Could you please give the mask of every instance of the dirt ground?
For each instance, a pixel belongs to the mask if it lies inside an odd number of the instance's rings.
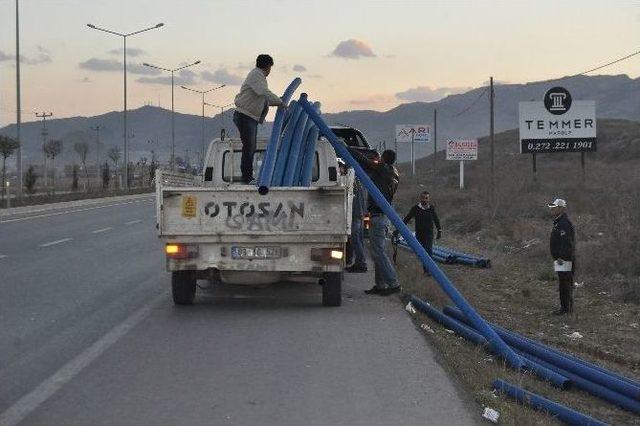
[[[550,157],[539,162],[538,181],[532,181],[530,160],[517,153],[517,132],[507,132],[496,137],[496,187],[492,203],[488,189],[487,144],[481,140],[480,161],[469,166],[467,174],[468,187],[463,192],[458,189],[457,164],[447,164],[440,155],[438,173],[434,174],[431,158],[418,161],[416,178],[411,179],[408,166],[399,167],[403,181],[394,203],[400,215],[408,211],[422,189],[430,191],[444,227],[444,236],[437,244],[491,258],[493,268],[483,269],[460,265],[439,265],[470,303],[489,321],[640,381],[640,261],[637,254],[640,241],[637,223],[640,178],[638,149],[625,158],[617,150],[627,141],[640,149],[640,123],[606,121],[599,123],[599,152],[587,158],[588,175],[586,181],[580,177],[579,154]],[[556,424],[556,420],[543,413],[525,408],[491,392],[491,381],[501,378],[610,424],[640,424],[640,417],[577,389],[561,391],[534,377],[514,372],[483,350],[457,336],[419,312],[413,317],[426,336],[441,353],[443,362],[469,391],[478,403],[499,410],[501,424]],[[574,315],[555,316],[550,313],[559,307],[558,285],[548,252],[548,241],[552,220],[543,206],[558,195],[568,199],[570,216],[576,228],[578,249]],[[451,303],[433,279],[423,275],[421,266],[412,253],[401,249],[398,256],[398,269],[406,303],[412,293],[440,308]],[[582,337],[568,337],[577,331]]]

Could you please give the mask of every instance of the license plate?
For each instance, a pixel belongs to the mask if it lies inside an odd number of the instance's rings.
[[[232,258],[237,259],[267,259],[280,258],[282,254],[280,247],[265,247],[261,246],[255,247],[237,247],[233,246],[231,252]]]

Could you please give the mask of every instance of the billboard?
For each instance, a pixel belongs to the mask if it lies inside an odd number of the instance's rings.
[[[464,161],[473,160],[477,160],[478,156],[478,143],[477,139],[471,139],[467,140],[449,140],[446,144],[446,160]]]
[[[565,88],[555,87],[546,92],[544,102],[520,102],[519,109],[520,153],[579,152],[596,151],[596,124],[595,101],[573,101],[570,94]]]
[[[396,142],[401,143],[405,142],[426,143],[431,142],[431,126],[424,124],[418,124],[416,125],[396,125],[396,129],[395,134]]]

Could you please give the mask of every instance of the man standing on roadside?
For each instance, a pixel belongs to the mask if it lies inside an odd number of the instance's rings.
[[[385,245],[389,222],[387,217],[371,196],[369,196],[368,209],[370,216],[370,252],[374,263],[375,273],[375,285],[364,292],[367,294],[374,294],[386,296],[399,292],[401,288],[398,282],[396,271],[385,250]],[[356,149],[347,148],[352,155],[363,168],[388,202],[391,203],[399,183],[399,175],[397,170],[393,165],[396,159],[396,153],[392,150],[386,150],[382,154],[380,163],[369,159]]]
[[[574,228],[568,217],[566,210],[566,201],[562,199],[557,199],[548,205],[554,218],[550,239],[550,249],[551,255],[554,260],[554,268],[557,272],[559,281],[559,292],[561,308],[552,313],[556,315],[571,314],[573,311],[573,295],[575,264],[575,239]]]
[[[363,273],[368,271],[364,246],[364,225],[363,220],[366,213],[367,206],[366,201],[366,191],[359,179],[355,177],[354,182],[352,209],[352,217],[350,243],[350,247],[353,253],[353,264],[347,267],[345,271],[352,273]]]
[[[442,234],[442,230],[439,219],[434,207],[430,202],[430,195],[428,191],[425,191],[420,194],[418,203],[412,207],[403,220],[406,225],[415,217],[415,236],[431,258],[433,255],[434,225],[437,231],[436,235],[436,239],[440,239]],[[394,236],[399,235],[396,229]],[[425,273],[429,271],[424,267]]]
[[[254,182],[253,169],[253,160],[256,148],[257,130],[258,124],[263,122],[270,106],[282,106],[283,102],[281,98],[269,90],[266,78],[269,74],[274,63],[273,59],[270,55],[260,54],[256,60],[256,67],[247,76],[235,98],[236,109],[233,116],[233,120],[239,131],[242,144],[241,170],[243,183],[248,184]]]

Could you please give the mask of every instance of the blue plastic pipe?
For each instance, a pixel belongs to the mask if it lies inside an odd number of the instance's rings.
[[[592,382],[599,384],[617,392],[630,398],[640,400],[640,388],[626,381],[615,377],[610,374],[591,367],[585,364],[576,362],[550,350],[543,345],[534,345],[513,333],[498,326],[493,325],[494,330],[512,347],[542,360],[560,368],[566,370]],[[475,327],[460,310],[457,310],[450,307],[445,307],[444,313],[462,322],[466,323]]]
[[[271,182],[271,185],[276,186],[281,186],[284,175],[285,169],[289,159],[289,153],[293,137],[299,120],[303,113],[301,106],[297,103],[292,102],[291,113],[292,115],[284,131],[281,143],[276,156],[276,161]]]
[[[455,332],[466,339],[478,345],[485,347],[490,348],[486,339],[475,330],[456,320],[447,316],[424,301],[412,295],[410,299],[412,304],[436,321]],[[568,389],[572,383],[567,377],[530,360],[523,359],[523,365],[526,370],[531,371],[544,380],[549,381],[552,385],[561,389]]]
[[[300,181],[301,186],[310,186],[312,179],[313,170],[313,166],[315,159],[315,152],[317,141],[319,137],[319,130],[317,126],[313,125],[310,130],[306,142],[306,147],[302,164],[301,168],[301,172]]]
[[[558,367],[534,356],[521,351],[517,351],[525,360],[529,360],[547,368],[570,379],[574,387],[582,390],[615,405],[635,413],[640,413],[640,402],[612,390],[606,387],[583,378],[571,372]]]
[[[475,311],[464,297],[437,266],[385,198],[357,161],[352,156],[343,144],[329,128],[307,100],[307,95],[303,93],[299,102],[305,111],[318,127],[321,133],[326,136],[338,155],[348,164],[354,168],[355,173],[376,203],[399,231],[422,262],[452,301],[472,320],[474,325],[487,340],[493,349],[503,357],[510,365],[518,370],[522,368],[522,362],[520,358]]]
[[[530,406],[537,409],[548,412],[564,422],[571,425],[576,425],[583,426],[587,425],[594,426],[605,425],[607,424],[560,404],[525,390],[503,380],[499,379],[493,381],[492,388],[507,395],[524,405]]]
[[[630,378],[624,376],[572,355],[561,351],[537,341],[533,340],[522,335],[494,324],[491,324],[493,328],[510,334],[530,344],[552,352],[570,361],[581,364],[598,371],[640,388],[640,383]],[[470,324],[464,316],[458,309],[448,306],[442,310],[445,314],[465,323]]]
[[[267,194],[269,186],[271,182],[277,152],[286,111],[286,108],[278,107],[276,113],[272,129],[270,140],[266,150],[259,176],[258,185],[259,183],[259,193],[263,195]],[[282,97],[283,103],[288,104],[293,94],[302,82],[301,78],[295,78],[286,89]]]
[[[308,119],[303,133],[301,150],[296,167],[296,171],[294,177],[294,185],[308,186],[311,184],[303,185],[301,181],[301,177],[303,174],[303,167],[305,164],[305,159],[308,154],[313,158],[315,155],[315,144],[310,147],[309,135],[313,127],[316,127],[312,120]],[[315,101],[313,105],[319,113],[320,109],[320,103]],[[306,167],[313,167],[313,162],[309,162]],[[316,137],[317,139],[317,132]]]
[[[299,163],[299,159],[303,142],[303,137],[308,119],[308,115],[303,112],[300,116],[296,125],[294,133],[292,137],[289,154],[289,157],[285,167],[283,178],[281,184],[283,186],[293,186],[296,169]]]

